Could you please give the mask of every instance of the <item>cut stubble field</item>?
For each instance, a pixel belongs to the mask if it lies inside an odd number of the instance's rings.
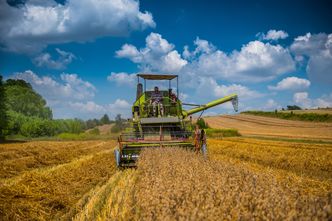
[[[238,130],[242,135],[247,136],[251,136],[283,138],[307,139],[332,141],[332,123],[310,122],[297,121],[280,119],[276,118],[257,116],[245,114],[239,114],[237,115],[228,115],[222,116],[204,117],[205,121],[213,128],[220,129],[229,128],[233,128]]]
[[[329,220],[332,216],[332,144],[308,144],[295,142],[267,141],[250,138],[226,138],[222,140],[208,139],[209,159],[205,159],[200,155],[176,147],[170,148],[147,149],[143,151],[137,169],[116,170],[112,149],[116,146],[116,141],[38,142],[31,142],[16,144],[0,144],[1,165],[0,194],[0,216],[2,220],[235,220],[261,219],[270,220],[301,220],[305,219]]]

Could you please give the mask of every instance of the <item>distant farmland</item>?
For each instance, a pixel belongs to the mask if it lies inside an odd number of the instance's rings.
[[[319,109],[313,109],[297,110],[289,111],[291,110],[280,111],[282,112],[289,113],[291,112],[300,114],[303,113],[308,113],[323,114],[332,114],[332,108],[323,108]]]
[[[268,117],[257,116],[245,114],[240,114],[236,115],[228,115],[222,116],[204,117],[205,121],[209,124],[210,127],[219,129],[226,128],[234,128],[239,130],[242,135],[253,136],[281,137],[290,138],[332,140],[332,123],[314,122],[294,121]]]

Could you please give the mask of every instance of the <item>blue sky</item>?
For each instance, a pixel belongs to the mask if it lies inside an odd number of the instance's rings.
[[[98,117],[106,113],[113,118],[118,112],[129,118],[131,104],[135,96],[135,74],[140,72],[171,73],[180,75],[180,84],[181,98],[188,102],[204,103],[231,93],[239,93],[239,111],[251,109],[272,110],[294,104],[307,108],[312,108],[332,106],[332,26],[331,1],[185,1],[85,0],[71,0],[63,1],[41,0],[0,1],[0,72],[7,78],[19,78],[30,82],[37,91],[44,96],[52,109],[55,118],[65,118],[78,117],[84,119]],[[216,114],[233,113],[230,103],[208,110],[205,114]]]

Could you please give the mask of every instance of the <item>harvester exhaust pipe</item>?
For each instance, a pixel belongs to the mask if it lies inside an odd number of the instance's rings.
[[[143,93],[143,85],[140,83],[137,84],[136,101],[137,100],[141,97],[141,96]]]
[[[233,101],[232,102],[233,107],[236,112],[238,111],[238,96],[235,94],[231,94],[231,95],[218,99],[217,99],[206,104],[189,110],[183,111],[182,112],[183,118],[185,118],[188,116],[196,113],[210,108],[221,104],[229,101]]]

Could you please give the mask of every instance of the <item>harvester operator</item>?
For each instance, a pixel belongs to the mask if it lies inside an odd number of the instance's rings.
[[[176,95],[172,92],[172,89],[169,89],[169,97],[171,101],[172,104],[175,104],[177,100],[177,99]]]
[[[160,115],[163,116],[163,110],[162,99],[163,99],[158,87],[154,87],[154,90],[151,95],[151,103],[153,107],[153,115],[156,116],[156,109],[158,106],[158,112],[160,112]]]

